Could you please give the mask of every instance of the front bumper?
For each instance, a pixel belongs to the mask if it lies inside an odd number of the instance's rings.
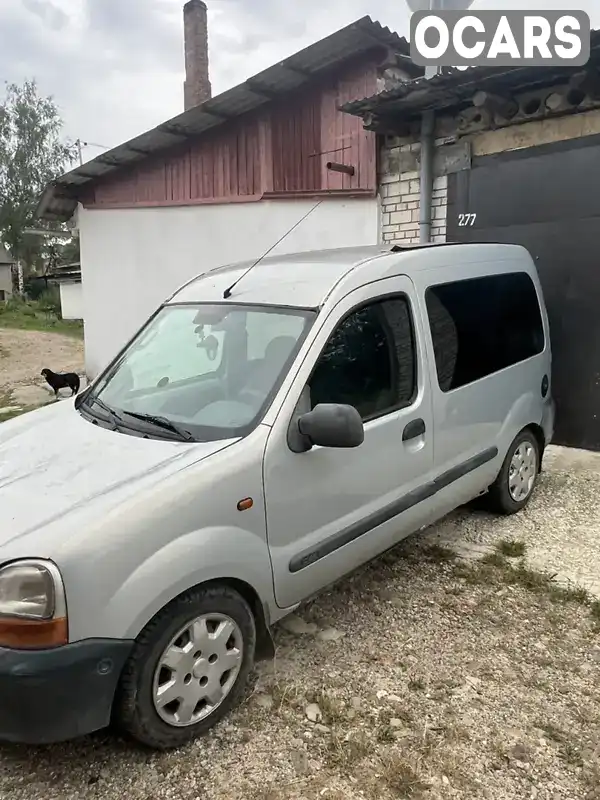
[[[103,728],[109,724],[115,691],[121,673],[133,645],[133,641],[98,639],[91,639],[50,650],[29,651],[0,648],[0,740],[29,744],[48,744],[69,740]]]

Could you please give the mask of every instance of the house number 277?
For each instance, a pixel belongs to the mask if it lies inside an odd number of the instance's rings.
[[[477,213],[468,213],[464,214],[458,214],[458,223],[459,227],[463,227],[474,226],[477,217]]]

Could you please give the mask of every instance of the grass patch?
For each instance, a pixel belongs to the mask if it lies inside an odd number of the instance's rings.
[[[458,555],[452,549],[436,544],[432,545],[427,547],[423,550],[423,554],[426,560],[441,563],[455,561]]]
[[[11,392],[0,390],[0,424],[9,420],[15,418],[32,411],[48,403],[43,403],[40,405],[28,406],[17,403],[14,399]],[[8,411],[1,410],[10,407],[14,407],[14,410]]]
[[[408,689],[415,692],[424,691],[426,687],[425,688],[425,683],[420,677],[416,676],[412,676],[408,682]]]
[[[457,575],[470,585],[497,587],[503,584],[522,588],[532,593],[544,595],[555,604],[568,604],[573,603],[588,607],[592,618],[596,625],[600,626],[600,601],[592,599],[588,591],[582,587],[560,585],[555,582],[555,575],[531,569],[521,561],[517,566],[513,566],[505,555],[497,551],[488,554],[473,565],[463,565],[457,568]]]
[[[0,424],[4,422],[8,421],[22,415],[32,409],[19,408],[18,410],[14,410],[3,412],[0,408]]]
[[[334,730],[332,730],[325,755],[325,760],[330,767],[335,767],[339,769],[343,772],[348,772],[359,762],[372,755],[374,743],[364,732],[359,732],[350,738],[346,737]]]
[[[332,725],[345,719],[344,707],[341,701],[324,690],[322,690],[309,697],[310,702],[317,704],[320,708],[324,723],[327,725]]]
[[[83,339],[83,322],[75,320],[64,320],[52,309],[45,307],[42,303],[35,301],[24,301],[17,299],[13,299],[4,304],[0,304],[0,328],[6,328],[22,330],[32,330],[57,333]]]
[[[562,760],[573,766],[582,767],[583,765],[581,746],[570,734],[557,726],[554,723],[549,722],[538,725],[543,731],[547,738],[558,746],[559,755]]]
[[[577,603],[583,605],[591,605],[591,599],[587,590],[582,587],[566,587],[553,585],[549,588],[550,597],[554,602],[561,603]]]
[[[509,558],[519,558],[525,556],[526,552],[526,546],[524,542],[506,539],[499,542],[497,546],[497,552],[503,556]]]
[[[25,414],[36,410],[48,404],[43,404],[40,406],[23,406],[16,410],[11,411],[4,413],[0,410],[0,424],[9,420],[16,418]]]
[[[412,763],[402,755],[398,754],[394,754],[385,763],[382,775],[383,780],[394,794],[400,798],[411,798],[417,796],[429,789],[429,785],[424,779],[419,770],[418,765]]]
[[[480,563],[485,566],[489,566],[496,567],[502,569],[510,568],[510,565],[505,556],[501,552],[495,551],[485,555],[481,558]]]

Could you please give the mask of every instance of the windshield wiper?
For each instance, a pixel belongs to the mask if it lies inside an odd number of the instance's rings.
[[[126,424],[120,415],[97,396],[92,397],[87,399],[85,403],[89,403],[89,406],[97,405],[105,411],[109,416],[114,425],[120,424],[122,425]]]
[[[170,431],[180,436],[183,440],[190,441],[195,441],[193,434],[164,417],[156,415],[137,413],[125,411],[127,415]]]

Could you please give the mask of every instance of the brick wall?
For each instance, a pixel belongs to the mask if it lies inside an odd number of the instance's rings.
[[[420,191],[419,167],[420,143],[401,143],[395,138],[388,138],[381,150],[379,182],[381,203],[381,236],[384,243],[392,242],[417,243],[419,239]],[[434,177],[432,205],[432,240],[437,242],[446,240],[447,194],[447,175]]]
[[[184,85],[184,104],[185,110],[196,107],[211,98],[211,86],[209,78],[207,8],[203,0],[189,0],[184,7],[184,38],[186,79]]]

